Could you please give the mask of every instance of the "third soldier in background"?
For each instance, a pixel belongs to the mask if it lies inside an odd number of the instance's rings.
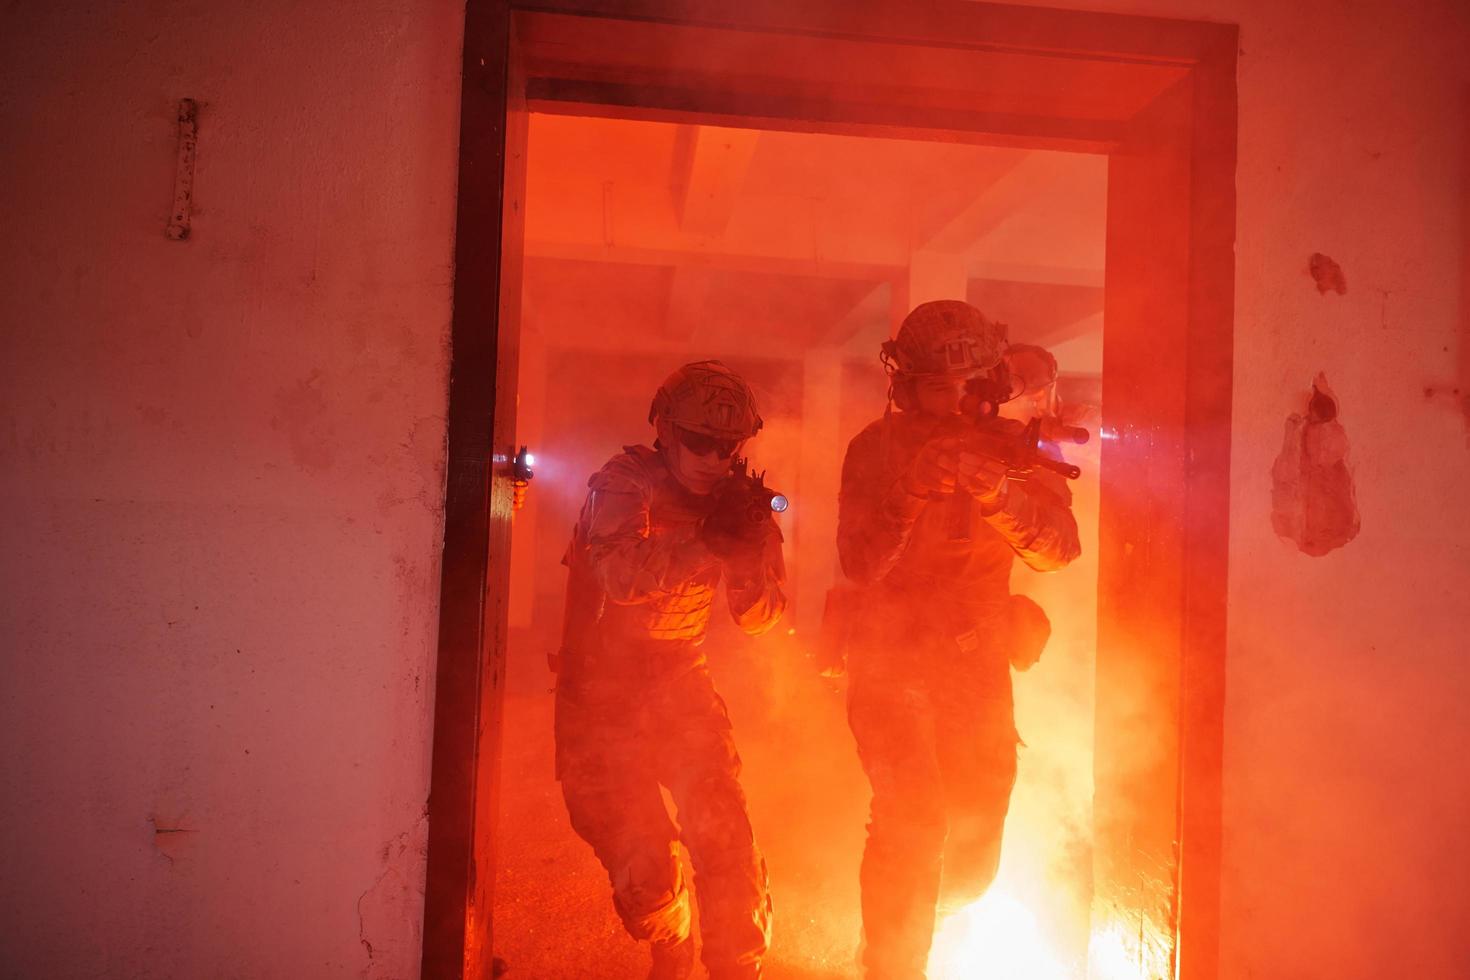
[[[1038,572],[1064,568],[1080,551],[1065,481],[1040,473],[1022,483],[1008,476],[1011,466],[990,452],[995,438],[1015,435],[1022,423],[995,417],[995,409],[1014,394],[1005,367],[1006,330],[966,302],[940,300],[915,307],[881,353],[892,384],[890,410],[851,440],[842,471],[838,540],[842,569],[860,593],[848,606],[849,721],[873,792],[868,835],[860,872],[864,934],[863,965],[870,980],[924,978],[938,906],[954,907],[975,900],[990,886],[998,869],[1003,828],[1015,779],[1017,744],[1010,671],[1011,569],[1015,555]]]

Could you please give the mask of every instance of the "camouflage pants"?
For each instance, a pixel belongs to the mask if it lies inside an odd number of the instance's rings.
[[[999,864],[1004,824],[1015,779],[1017,739],[1008,666],[1002,663],[969,673],[867,672],[855,668],[849,690],[849,723],[873,791],[867,837],[860,873],[865,944],[862,958],[870,980],[911,980],[924,977],[939,902],[953,908],[979,898],[994,880]],[[925,651],[909,648],[904,655],[922,661]],[[937,651],[953,661],[953,650]]]
[[[771,911],[765,864],[755,844],[739,777],[740,765],[726,708],[703,666],[670,677],[657,679],[597,676],[558,679],[556,707],[556,766],[573,828],[591,846],[609,875],[619,916],[634,939],[667,942],[685,938],[690,932],[689,896],[680,872],[676,843],[684,841],[695,869],[704,961],[713,977],[755,977],[769,943]],[[669,817],[659,786],[668,788],[677,810],[678,826]]]

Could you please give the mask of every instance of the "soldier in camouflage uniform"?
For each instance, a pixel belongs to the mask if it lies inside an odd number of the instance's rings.
[[[748,634],[761,634],[776,624],[786,604],[780,531],[770,517],[730,535],[709,519],[741,446],[763,426],[752,393],[741,377],[715,360],[680,367],[657,391],[648,418],[658,429],[654,447],[628,446],[593,476],[566,558],[569,574],[566,629],[558,664],[555,725],[557,771],[573,827],[592,847],[610,877],[617,912],[632,937],[652,943],[654,978],[690,977],[694,963],[689,892],[682,878],[676,844],[686,844],[696,873],[704,961],[712,978],[757,978],[768,945],[771,913],[765,865],[753,837],[739,777],[740,766],[725,705],[711,682],[703,646],[716,589],[723,582],[733,620]],[[666,808],[659,787],[667,787],[677,808],[678,828]]]
[[[850,441],[842,473],[838,541],[842,569],[860,593],[849,634],[849,722],[873,790],[868,837],[860,870],[866,975],[874,980],[923,978],[941,894],[946,907],[974,901],[988,888],[998,869],[1003,827],[1016,774],[1017,743],[1009,666],[1010,572],[1016,555],[1038,572],[1062,568],[1080,553],[1067,487],[1043,474],[1022,484],[1007,478],[1007,465],[983,452],[985,431],[1010,432],[1021,423],[985,416],[1011,394],[1002,362],[1006,330],[963,301],[937,301],[915,307],[883,350],[896,406]],[[972,418],[960,414],[975,381],[991,402]]]

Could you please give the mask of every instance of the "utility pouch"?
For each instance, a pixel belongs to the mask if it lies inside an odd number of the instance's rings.
[[[1035,601],[1024,595],[1011,595],[1009,601],[1009,632],[1008,653],[1011,666],[1018,671],[1025,671],[1038,662],[1051,634],[1051,624],[1044,610]]]

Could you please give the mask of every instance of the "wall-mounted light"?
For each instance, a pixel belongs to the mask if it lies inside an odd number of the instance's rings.
[[[519,511],[524,507],[529,485],[534,476],[533,466],[535,462],[535,458],[526,445],[522,445],[513,460],[512,467],[513,511]]]

